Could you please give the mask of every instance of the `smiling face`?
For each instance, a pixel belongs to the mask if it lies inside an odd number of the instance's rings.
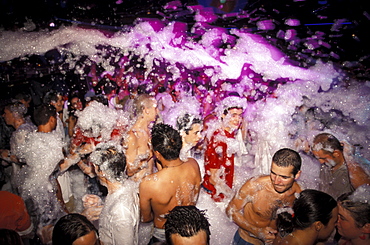
[[[233,131],[238,130],[242,122],[242,118],[243,110],[242,108],[233,108],[228,110],[227,115],[223,115],[223,122],[225,126],[225,128],[229,131]]]
[[[64,105],[63,97],[60,95],[57,96],[57,101],[51,101],[53,102],[49,103],[55,107],[57,112],[61,112],[63,109],[63,103]]]
[[[293,185],[295,181],[295,180],[299,177],[300,173],[299,171],[294,177],[293,173],[294,166],[282,167],[277,165],[273,162],[271,167],[270,178],[273,186],[276,192],[281,193],[283,193],[290,189]]]
[[[83,108],[83,106],[81,100],[77,97],[75,97],[71,99],[71,106],[76,110],[77,110],[81,111]]]

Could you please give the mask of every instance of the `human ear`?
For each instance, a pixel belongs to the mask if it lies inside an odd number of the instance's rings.
[[[295,180],[299,179],[299,178],[301,175],[302,171],[300,171],[302,170],[298,171],[294,178]]]
[[[367,233],[370,234],[370,223],[366,223],[361,229],[361,230],[363,233]]]
[[[320,221],[315,221],[317,222],[313,222],[315,223],[313,224],[316,231],[318,232],[322,229],[323,225]]]
[[[333,154],[332,152],[333,157],[338,158],[340,156],[341,152],[338,150],[334,150]]]

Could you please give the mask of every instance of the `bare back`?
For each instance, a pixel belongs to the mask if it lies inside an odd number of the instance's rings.
[[[195,160],[190,158],[179,166],[164,168],[158,172],[148,176],[140,183],[140,202],[142,214],[145,222],[145,217],[152,209],[153,213],[154,225],[158,228],[164,228],[165,221],[164,216],[166,214],[176,206],[185,205],[195,205],[198,198],[201,180],[200,170],[198,164]]]

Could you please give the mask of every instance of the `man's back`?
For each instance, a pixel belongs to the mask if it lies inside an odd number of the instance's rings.
[[[193,159],[188,159],[188,161],[184,162],[177,166],[173,166],[164,168],[158,172],[148,176],[140,183],[140,203],[141,207],[151,207],[154,214],[154,226],[162,229],[165,223],[164,214],[166,214],[176,206],[195,205],[198,197],[200,187],[201,177],[198,163]]]

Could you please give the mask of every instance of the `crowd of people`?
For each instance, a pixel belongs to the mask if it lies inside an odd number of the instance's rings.
[[[103,76],[101,80],[92,82],[94,89],[82,95],[78,93],[62,94],[55,91],[47,91],[40,99],[41,103],[35,105],[28,94],[19,94],[3,108],[3,120],[12,130],[8,146],[1,149],[1,164],[7,177],[0,193],[0,231],[4,244],[58,244],[103,244],[107,245],[162,244],[312,244],[328,241],[343,244],[368,244],[370,240],[370,175],[362,165],[356,162],[350,145],[337,139],[334,135],[324,132],[317,135],[305,150],[286,147],[275,152],[271,159],[270,173],[266,175],[243,172],[247,169],[253,169],[254,163],[248,156],[248,142],[249,132],[243,116],[248,107],[247,99],[235,91],[209,91],[206,95],[186,80],[164,85],[158,81],[157,86],[149,89],[127,86],[112,76]],[[302,172],[301,154],[312,156],[321,166],[317,189],[304,189],[298,182]],[[215,236],[222,237],[222,227],[215,229],[219,224],[213,213],[197,208],[207,206],[218,209],[218,216],[228,218],[236,226],[234,238],[229,240],[213,241]],[[208,202],[199,205],[200,196]],[[4,239],[17,239],[11,242]]]

